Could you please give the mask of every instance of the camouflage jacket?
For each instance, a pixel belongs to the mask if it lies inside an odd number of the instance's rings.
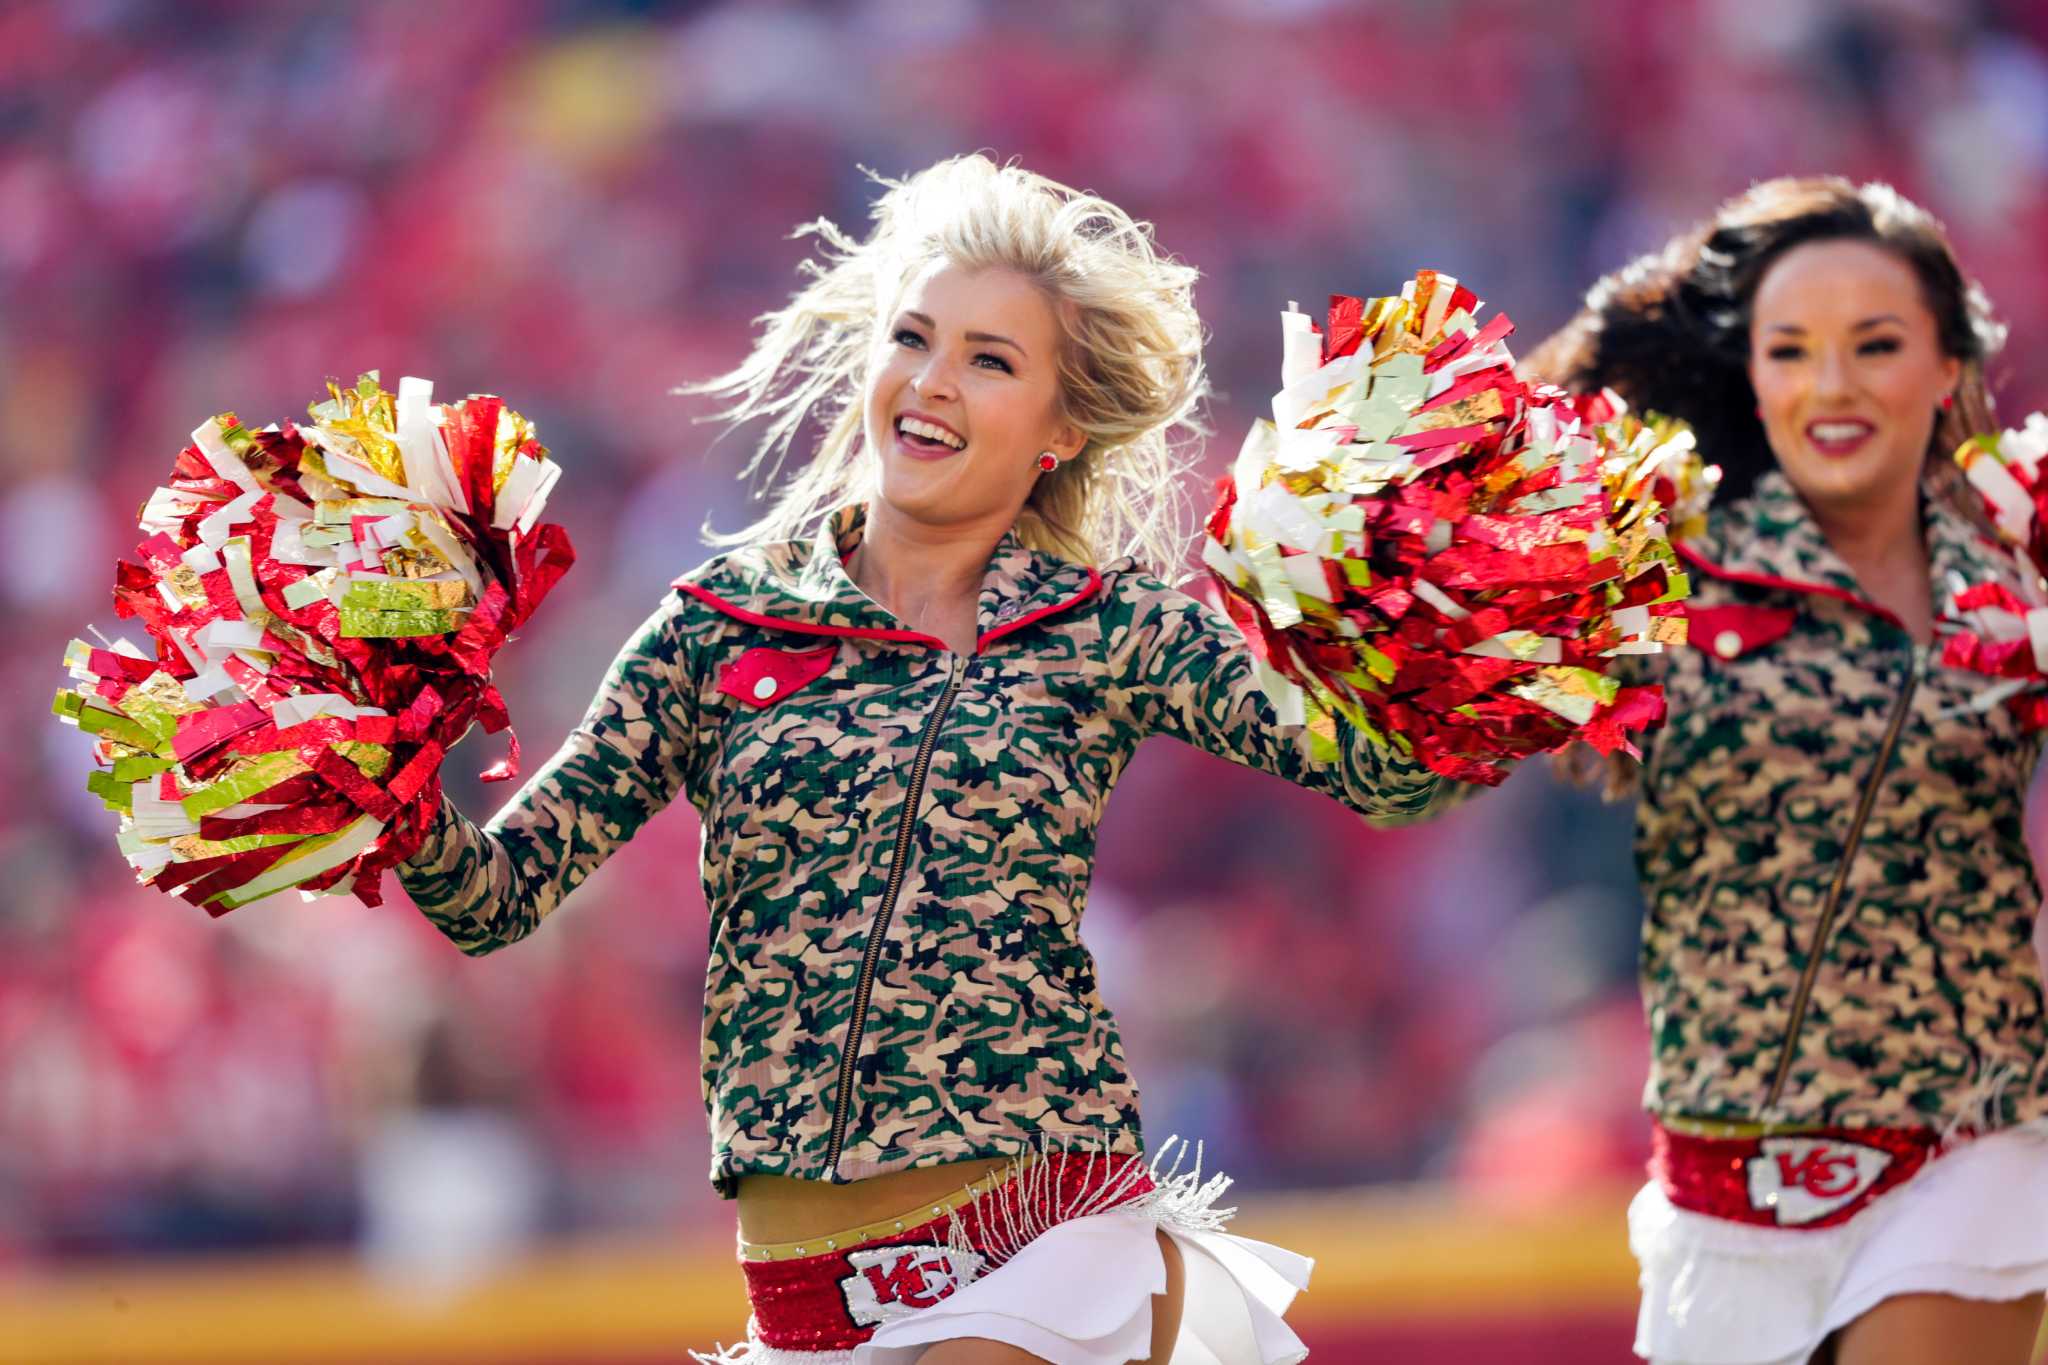
[[[1783,475],[1769,474],[1751,496],[1716,508],[1703,535],[1679,547],[1694,573],[1690,642],[1663,662],[1671,719],[1648,743],[1635,847],[1649,911],[1640,970],[1654,1052],[1646,1103],[1663,1116],[1806,1127],[1998,1127],[2048,1114],[2041,968],[2030,941],[2040,899],[2022,830],[2022,803],[2040,747],[2003,708],[1971,709],[1989,680],[1943,668],[1887,611],[1868,602]],[[1929,501],[1924,519],[1937,605],[1953,586],[2012,574],[2011,562],[1950,509]]]
[[[1316,766],[1276,723],[1234,627],[1220,614],[1124,562],[1096,570],[1029,551],[1007,535],[992,555],[978,600],[978,648],[969,656],[903,627],[852,584],[843,560],[860,536],[860,509],[847,509],[815,543],[784,542],[724,554],[684,577],[617,659],[581,726],[483,830],[445,804],[428,842],[400,876],[425,914],[468,953],[486,953],[520,938],[652,815],[682,792],[702,814],[701,873],[711,920],[701,1064],[717,1185],[728,1194],[750,1172],[847,1182],[908,1167],[1024,1152],[1042,1139],[1105,1141],[1114,1152],[1141,1151],[1136,1091],[1079,931],[1099,820],[1111,788],[1142,738],[1161,733],[1334,796],[1376,821],[1415,817],[1440,794],[1436,777],[1346,732],[1341,762]]]

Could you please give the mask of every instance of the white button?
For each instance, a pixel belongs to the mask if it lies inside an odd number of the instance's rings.
[[[771,698],[777,690],[777,684],[775,678],[768,676],[762,676],[753,687],[753,694],[758,699],[765,700]]]
[[[1733,659],[1742,652],[1744,641],[1738,632],[1732,629],[1719,632],[1714,639],[1714,650],[1723,659]]]

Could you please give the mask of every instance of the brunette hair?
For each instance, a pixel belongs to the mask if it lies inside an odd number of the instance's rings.
[[[1577,316],[1528,355],[1523,367],[1528,376],[1580,393],[1612,387],[1635,409],[1681,418],[1693,427],[1701,454],[1723,470],[1716,497],[1733,500],[1750,494],[1758,478],[1775,467],[1748,374],[1751,305],[1769,266],[1798,245],[1825,240],[1868,241],[1894,253],[1915,271],[1945,354],[1963,363],[1953,403],[1941,413],[1931,434],[1926,479],[1974,520],[1982,520],[1946,455],[1973,434],[1997,429],[1984,369],[2006,338],[1980,286],[1964,274],[1940,221],[1888,185],[1827,177],[1783,177],[1759,183],[1723,204],[1709,220],[1596,282]],[[1575,784],[1602,783],[1608,800],[1629,795],[1640,783],[1638,764],[1620,754],[1605,759],[1576,743],[1553,757],[1553,768]]]
[[[1936,422],[1930,445],[1931,469],[1947,488],[1955,482],[1944,457],[1972,434],[1996,429],[1984,368],[2006,337],[1981,288],[1963,273],[1943,227],[1930,213],[1882,182],[1856,185],[1840,177],[1784,177],[1759,183],[1722,205],[1710,220],[1595,283],[1577,317],[1528,356],[1524,367],[1532,376],[1576,392],[1613,388],[1634,408],[1679,417],[1693,426],[1701,453],[1724,470],[1718,496],[1739,499],[1774,465],[1748,376],[1750,310],[1758,287],[1771,265],[1798,245],[1825,240],[1869,241],[1899,256],[1918,276],[1944,353],[1964,364],[1953,403]]]

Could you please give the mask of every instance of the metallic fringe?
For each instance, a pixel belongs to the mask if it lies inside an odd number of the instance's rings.
[[[1944,1149],[1961,1140],[1989,1134],[2003,1126],[2005,1092],[2015,1081],[2025,1081],[2028,1077],[2027,1067],[2016,1064],[1990,1066],[1957,1103],[1955,1114],[1941,1132],[1939,1142]]]
[[[1216,1205],[1234,1182],[1225,1174],[1202,1177],[1203,1149],[1169,1136],[1149,1163],[1143,1156],[1111,1157],[1106,1141],[1070,1143],[1056,1136],[1043,1136],[1037,1152],[1014,1159],[993,1182],[994,1187],[973,1202],[984,1240],[972,1245],[959,1210],[950,1215],[947,1237],[948,1251],[985,1258],[986,1274],[1006,1263],[1034,1239],[1065,1222],[1110,1211],[1134,1213],[1166,1229],[1192,1233],[1222,1231],[1238,1210]],[[697,1365],[852,1365],[853,1351],[788,1351],[753,1341],[750,1323],[749,1340],[711,1353],[688,1352]],[[1099,1186],[1060,1197],[1057,1164],[1042,1158],[1058,1155],[1094,1156],[1119,1161]],[[1132,1199],[1131,1192],[1148,1175],[1154,1188]]]
[[[1215,1206],[1234,1181],[1221,1173],[1202,1180],[1203,1151],[1199,1143],[1191,1148],[1175,1136],[1165,1139],[1149,1165],[1143,1156],[1125,1156],[1101,1185],[1060,1198],[1057,1164],[1047,1160],[1022,1157],[1015,1159],[992,1190],[974,1203],[982,1240],[972,1244],[958,1210],[951,1215],[948,1232],[949,1251],[983,1256],[990,1271],[1001,1266],[1039,1236],[1064,1223],[1110,1210],[1137,1214],[1165,1228],[1187,1232],[1220,1232],[1238,1210]],[[1109,1157],[1106,1141],[1098,1149],[1087,1143],[1071,1146],[1057,1137],[1042,1137],[1037,1157],[1068,1155]],[[1134,1199],[1130,1193],[1148,1174],[1155,1187]]]

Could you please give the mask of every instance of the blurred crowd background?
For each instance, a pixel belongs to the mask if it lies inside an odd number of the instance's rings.
[[[549,511],[572,530],[583,560],[501,669],[531,764],[571,726],[616,648],[676,575],[704,557],[699,527],[740,521],[746,433],[725,438],[670,387],[733,363],[803,256],[788,229],[821,214],[858,229],[874,191],[860,167],[896,174],[978,147],[1116,198],[1200,270],[1216,380],[1212,475],[1277,383],[1279,309],[1332,292],[1385,293],[1423,264],[1456,274],[1518,320],[1523,350],[1564,320],[1587,283],[1763,175],[1810,170],[1889,180],[1941,213],[2013,331],[1994,376],[2008,419],[2048,400],[2048,9],[2029,0],[1198,0],[871,0],[681,4],[450,0],[352,4],[35,0],[0,5],[0,572],[11,727],[0,766],[0,1266],[120,1254],[350,1244],[424,1274],[549,1238],[601,1230],[731,1236],[711,1191],[695,1068],[705,939],[694,814],[681,804],[651,826],[531,942],[482,962],[462,958],[404,904],[269,902],[219,921],[132,884],[86,778],[86,742],[44,718],[65,641],[90,623],[116,633],[108,587],[141,503],[199,420],[227,408],[258,422],[298,415],[329,376],[425,374],[447,395],[494,390],[532,417],[568,472]],[[1087,923],[1158,1136],[1193,1135],[1251,1191],[1432,1179],[1525,1207],[1641,1169],[1644,1042],[1632,979],[1637,913],[1625,814],[1531,771],[1437,825],[1373,833],[1332,804],[1162,741],[1142,754],[1112,806]],[[457,801],[479,818],[509,793],[467,780],[497,754],[484,740],[451,761]]]

